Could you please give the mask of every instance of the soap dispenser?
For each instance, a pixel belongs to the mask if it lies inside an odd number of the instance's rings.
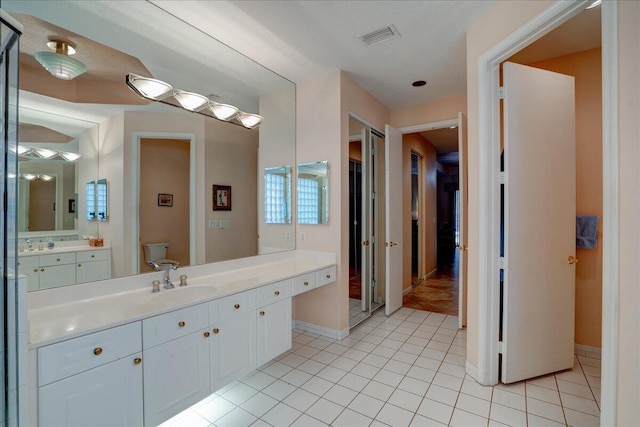
[[[55,245],[53,238],[50,237],[48,242],[47,246],[49,250],[53,250]]]

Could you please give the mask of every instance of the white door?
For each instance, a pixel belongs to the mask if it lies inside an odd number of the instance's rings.
[[[368,129],[363,127],[361,135],[361,184],[361,214],[359,219],[360,223],[362,240],[361,261],[361,311],[369,311],[369,303],[368,305],[370,283],[372,278],[371,265],[372,256],[371,251],[371,210],[370,167],[370,133]]]
[[[467,245],[468,241],[467,234],[467,206],[468,196],[467,187],[468,183],[467,178],[467,169],[468,165],[467,156],[466,123],[466,118],[461,111],[458,115],[458,142],[459,164],[459,226],[458,230],[459,234],[459,258],[458,281],[459,285],[458,326],[460,329],[466,326],[467,320],[466,312],[467,310]]]
[[[389,315],[403,306],[402,261],[402,224],[403,219],[402,196],[402,132],[386,124],[385,129],[385,175],[386,237],[385,241],[386,251],[386,291],[385,314]]]
[[[504,94],[505,226],[505,261],[504,278],[502,382],[509,383],[573,367],[574,340],[575,230],[575,149],[574,78],[542,70],[506,62],[503,68]]]

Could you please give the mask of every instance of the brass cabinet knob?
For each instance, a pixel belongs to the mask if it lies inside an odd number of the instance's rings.
[[[218,334],[220,330],[218,328],[214,328],[213,330],[214,334]]]
[[[210,334],[207,330],[205,333],[204,331],[204,336],[205,338],[209,338],[210,336]]]
[[[43,272],[46,270],[43,268],[41,268],[40,271]]]
[[[276,290],[274,293],[276,296],[280,295],[280,292]]]
[[[57,260],[58,263],[60,260],[60,258],[55,259]]]
[[[179,327],[181,328],[185,327],[186,323],[184,321],[180,321],[178,324]]]
[[[93,254],[92,253],[91,258],[95,258],[95,254]]]
[[[137,356],[134,360],[134,364],[136,365],[140,365],[142,363],[142,359],[138,357]]]
[[[326,276],[327,279],[330,279],[331,277],[330,273],[329,275],[328,273]]]
[[[578,263],[578,259],[572,256],[569,256],[567,259],[567,264],[576,264]]]
[[[309,284],[308,280],[307,282],[306,280],[303,284],[305,285],[303,286],[308,286]]]
[[[37,272],[38,270],[38,268],[36,268],[35,267],[34,272]]]
[[[95,347],[93,351],[94,355],[98,356],[102,354],[103,350],[101,347]]]
[[[259,315],[260,313],[260,316],[264,316],[265,315],[265,311],[260,311]]]
[[[79,267],[80,267],[83,265],[81,264],[76,265]]]
[[[234,307],[235,309],[239,309],[240,308],[240,304],[235,304]]]

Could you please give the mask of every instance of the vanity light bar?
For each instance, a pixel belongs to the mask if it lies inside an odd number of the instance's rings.
[[[40,179],[44,181],[50,181],[54,179],[54,177],[50,175],[40,174],[32,174],[24,173],[26,174],[21,174],[20,177],[26,180],[31,181],[38,179]]]
[[[164,103],[169,105],[176,106],[175,104],[166,101],[170,96],[174,98],[184,110],[195,112],[201,112],[207,109],[213,114],[214,118],[223,121],[241,125],[249,129],[255,129],[262,123],[263,117],[257,114],[242,112],[236,107],[231,105],[218,103],[202,95],[196,93],[175,89],[167,83],[158,80],[130,73],[126,75],[126,84],[137,94],[143,98]]]
[[[83,156],[81,154],[77,153],[58,151],[53,150],[45,148],[41,148],[31,147],[23,145],[18,145],[17,150],[11,149],[11,151],[15,153],[17,151],[18,156],[41,158],[49,160],[57,159],[61,159],[70,162],[75,162]]]

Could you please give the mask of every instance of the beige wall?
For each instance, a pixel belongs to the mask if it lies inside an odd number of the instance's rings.
[[[258,255],[258,211],[256,204],[258,193],[256,188],[258,165],[258,132],[231,125],[221,126],[221,123],[213,120],[205,120],[205,162],[206,166],[204,192],[205,225],[210,219],[231,220],[231,229],[205,228],[206,252],[205,263]],[[212,187],[214,185],[230,185],[232,189],[232,211],[212,211]]]
[[[296,150],[298,163],[304,163],[325,160],[329,161],[329,223],[322,225],[298,225],[296,230],[297,238],[297,249],[325,250],[337,253],[338,267],[336,283],[324,287],[313,293],[300,295],[295,298],[294,317],[299,320],[341,331],[348,328],[348,213],[349,205],[342,201],[342,196],[348,193],[349,129],[349,112],[353,112],[379,129],[383,129],[385,124],[389,122],[389,110],[377,100],[354,82],[344,71],[334,71],[308,81],[297,84],[297,139]],[[306,240],[302,242],[302,232]]]
[[[445,120],[456,119],[459,112],[467,113],[467,98],[466,94],[445,98],[395,109],[390,111],[390,124],[396,128]]]
[[[531,1],[524,0],[516,2],[500,2],[484,16],[470,27],[467,33],[467,69],[468,153],[468,214],[468,278],[467,361],[477,367],[478,359],[478,281],[479,265],[478,261],[479,235],[479,160],[478,137],[479,132],[478,113],[478,73],[477,66],[479,57],[528,21],[553,2],[547,0]]]
[[[599,48],[527,65],[569,75],[575,76],[576,110],[576,214],[581,215],[597,215],[599,219],[598,240],[596,249],[576,248],[576,257],[581,261],[576,265],[575,299],[575,343],[601,348],[602,337],[602,215],[603,211],[602,198],[603,181],[602,176],[602,102],[601,49]]]
[[[419,229],[421,235],[419,239],[420,251],[419,272],[423,275],[428,274],[437,268],[436,239],[437,235],[436,231],[437,187],[436,189],[438,167],[435,147],[418,133],[403,135],[403,254],[403,289],[411,288],[411,260],[412,238],[411,203],[411,155],[412,151],[420,155],[420,175],[421,180],[419,184],[420,198],[420,204],[418,208],[420,225]]]
[[[140,241],[141,245],[148,243],[168,243],[166,258],[178,261],[182,267],[190,264],[189,229],[189,216],[190,196],[189,192],[190,154],[190,140],[142,138],[140,146],[140,182],[139,211],[140,217],[145,219],[139,225]],[[158,193],[173,195],[173,206],[158,206]],[[147,264],[143,249],[140,253],[140,272],[154,271],[152,267]]]
[[[618,248],[620,256],[618,268],[619,276],[619,291],[618,322],[619,332],[617,388],[617,425],[622,426],[637,425],[640,415],[640,342],[640,290],[638,279],[638,261],[640,257],[640,251],[638,243],[640,239],[640,185],[640,84],[640,50],[640,1],[619,1],[618,6],[618,30],[619,126],[619,167],[617,176],[620,182],[619,193],[619,219],[620,239]]]

